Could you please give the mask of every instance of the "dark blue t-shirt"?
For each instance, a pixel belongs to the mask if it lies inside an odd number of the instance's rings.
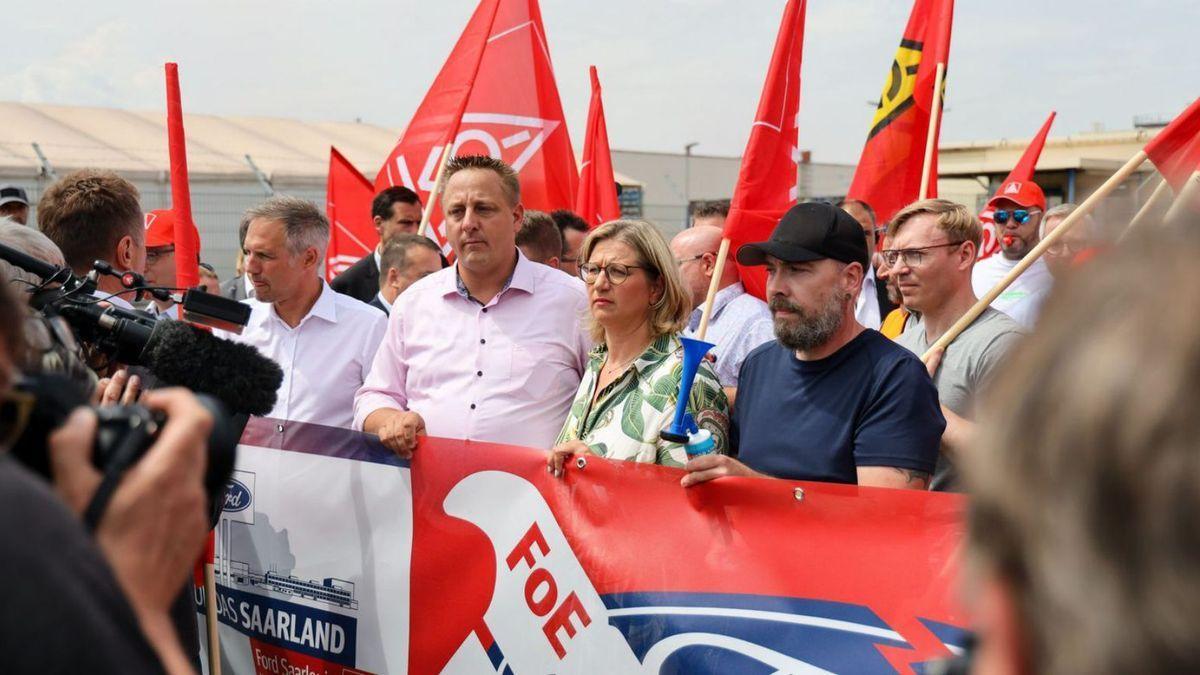
[[[768,342],[749,353],[740,370],[738,393],[732,414],[730,441],[740,460],[755,470],[780,478],[856,484],[858,466],[887,466],[933,473],[946,420],[940,410],[937,392],[922,362],[912,353],[873,330],[867,329],[829,357],[816,361],[802,361],[777,341]]]

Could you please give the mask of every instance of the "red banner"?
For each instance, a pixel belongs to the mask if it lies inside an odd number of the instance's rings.
[[[937,65],[948,63],[954,0],[916,0],[887,79],[847,198],[863,201],[874,209],[880,223],[887,223],[899,209],[918,199],[933,104]],[[935,131],[935,155],[930,166],[931,188],[929,196],[936,197],[936,151],[940,123]]]
[[[330,161],[327,182],[327,215],[330,225],[330,240],[326,255],[325,275],[328,282],[363,257],[372,253],[378,244],[379,235],[374,226],[371,209],[374,192],[372,184],[335,148],[331,147]]]
[[[595,66],[591,66],[589,70],[591,81],[591,96],[588,114],[582,162],[580,169],[579,187],[575,211],[592,227],[622,217],[616,186],[598,76]]]
[[[782,214],[797,201],[798,122],[801,82],[801,70],[806,2],[802,0],[790,0],[785,8],[766,79],[741,165],[724,231],[730,242],[730,256],[736,255],[737,248],[746,243],[767,240]],[[760,267],[739,267],[742,282],[747,291],[761,298],[765,298],[765,270]]]
[[[1043,149],[1051,127],[1056,116],[1056,112],[1052,111],[1037,134],[1027,147],[1019,161],[1010,172],[1001,185],[1014,181],[1024,182],[1033,180],[1038,160]],[[991,256],[1000,250],[1000,245],[995,229],[995,224],[993,218],[993,209],[985,205],[984,210],[980,212],[979,217],[983,227],[983,237],[979,251],[978,259],[983,259]]]
[[[563,479],[547,474],[543,451],[439,439],[425,439],[412,462],[414,533],[409,669],[414,673],[482,671],[477,666],[506,661],[514,672],[755,672],[802,672],[814,666],[828,672],[908,672],[911,666],[951,655],[963,645],[965,616],[955,603],[965,501],[958,495],[752,478],[727,478],[688,490],[679,486],[681,470],[589,457],[583,469],[572,463]]]
[[[574,207],[578,180],[576,164],[558,94],[540,10],[536,0],[483,0],[399,141],[375,179],[376,191],[399,183],[419,193],[425,204],[436,180],[435,172],[447,140],[454,137],[454,155],[484,154],[503,159],[519,173],[524,207],[546,211]],[[430,225],[445,252],[449,252],[441,217],[436,211]]]
[[[1178,195],[1191,175],[1200,169],[1200,98],[1197,98],[1189,107],[1160,132],[1145,146],[1144,150],[1164,178],[1168,182]]]
[[[189,288],[199,285],[200,237],[192,216],[186,149],[178,70],[177,63],[165,63],[167,103],[167,122],[172,201],[175,220],[174,233],[176,272],[176,287]]]

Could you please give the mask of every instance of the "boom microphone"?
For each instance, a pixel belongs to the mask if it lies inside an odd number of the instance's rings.
[[[279,365],[252,346],[223,339],[179,321],[163,320],[157,321],[140,356],[140,363],[149,369],[163,384],[183,386],[196,392],[208,394],[221,401],[231,412],[262,416],[271,411],[275,404],[277,392],[284,376]]]

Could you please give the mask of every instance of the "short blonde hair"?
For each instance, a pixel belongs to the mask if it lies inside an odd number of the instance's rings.
[[[655,338],[665,334],[674,334],[681,331],[691,311],[691,297],[685,290],[679,274],[678,267],[666,241],[660,232],[648,222],[635,220],[615,220],[601,225],[589,233],[582,243],[579,256],[581,263],[586,262],[594,248],[601,242],[612,239],[622,242],[634,250],[638,258],[638,263],[653,280],[662,280],[663,293],[658,302],[651,306],[651,328]],[[604,329],[592,317],[589,322],[589,329],[593,342],[604,343]]]
[[[963,205],[943,199],[927,199],[915,202],[905,207],[894,215],[887,228],[887,235],[894,238],[906,222],[919,215],[935,215],[937,227],[948,235],[955,242],[971,241],[978,252],[982,237],[982,226],[978,218]]]

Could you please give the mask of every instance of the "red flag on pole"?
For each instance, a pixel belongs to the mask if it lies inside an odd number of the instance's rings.
[[[580,169],[578,193],[575,210],[592,227],[621,217],[621,211],[615,181],[603,107],[600,84],[595,66],[590,66],[591,96],[587,122],[582,162]]]
[[[954,0],[916,0],[887,79],[847,198],[863,201],[873,208],[881,224],[887,222],[899,209],[916,200],[920,189],[933,102],[937,65],[948,63]],[[930,163],[931,185],[930,196],[936,196],[936,141],[941,122],[935,130],[934,157]]]
[[[199,273],[200,237],[192,217],[185,140],[177,63],[165,63],[167,98],[167,122],[172,202],[175,224],[174,238],[176,269],[176,285],[183,288],[189,288],[199,285]]]
[[[330,225],[330,240],[326,255],[326,279],[330,281],[340,273],[363,257],[372,253],[378,244],[379,236],[374,226],[371,210],[371,205],[375,194],[372,184],[335,148],[331,147],[331,151],[327,184],[327,215]]]
[[[784,11],[766,79],[741,165],[724,231],[732,255],[743,243],[767,240],[782,214],[797,201],[798,123],[801,83],[801,68],[806,2],[802,0],[789,0]],[[761,298],[765,297],[765,271],[760,267],[739,267],[743,284],[749,292]]]
[[[405,185],[427,199],[436,179],[435,172],[446,142],[453,134],[455,155],[485,154],[505,160],[519,173],[525,207],[546,211],[574,207],[578,173],[557,90],[540,11],[536,0],[482,0],[421,105],[375,179],[376,191],[395,185]],[[445,252],[449,252],[440,216],[435,210],[431,228]]]
[[[1144,151],[1160,173],[1178,195],[1191,175],[1200,169],[1200,98],[1197,98],[1189,107],[1145,145]]]
[[[1014,181],[1032,181],[1038,160],[1043,149],[1050,129],[1056,116],[1056,112],[1052,111],[1042,126],[1040,130],[1027,147],[1018,162],[1010,172],[1001,185]],[[986,205],[984,210],[980,212],[979,217],[983,227],[983,237],[979,251],[979,259],[983,259],[991,256],[1000,250],[1000,244],[995,232],[995,225],[993,219],[993,209]]]

